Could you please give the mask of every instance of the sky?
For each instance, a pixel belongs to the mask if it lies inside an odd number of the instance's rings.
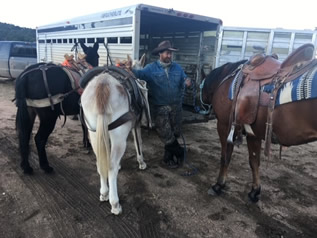
[[[6,0],[1,3],[0,14],[0,22],[7,23],[22,27],[33,28],[66,20],[81,16],[133,5],[141,3],[166,8],[172,8],[176,10],[205,16],[218,18],[222,20],[224,26],[264,28],[279,28],[305,30],[305,29],[314,30],[317,26],[317,0],[214,0],[141,0],[137,1],[131,0],[92,0],[88,1],[56,0],[52,1],[38,0],[29,0],[25,1],[17,0]]]

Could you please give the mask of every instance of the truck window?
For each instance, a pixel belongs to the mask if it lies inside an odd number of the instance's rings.
[[[18,44],[14,44],[11,50],[11,56],[16,57],[22,57],[37,58],[36,49],[35,45],[30,45]]]

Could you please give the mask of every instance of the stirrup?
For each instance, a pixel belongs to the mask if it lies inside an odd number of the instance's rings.
[[[233,144],[233,138],[235,129],[235,125],[232,124],[230,132],[227,138],[227,143]]]
[[[251,136],[255,136],[255,135],[250,125],[248,124],[244,124],[244,128],[246,133],[247,133],[247,135]]]

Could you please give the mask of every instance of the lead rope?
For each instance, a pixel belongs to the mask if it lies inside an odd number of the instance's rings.
[[[208,115],[210,113],[211,105],[212,104],[207,104],[203,102],[202,95],[202,90],[204,86],[205,80],[204,78],[203,80],[199,87],[200,87],[200,102],[202,106],[202,108],[205,110],[200,110],[199,113],[204,115]],[[207,106],[208,110],[204,107]]]
[[[182,136],[184,151],[184,161],[183,163],[187,165],[188,169],[188,170],[182,173],[181,172],[181,176],[187,176],[187,177],[195,175],[198,173],[198,169],[190,163],[187,161],[186,156],[186,146],[185,139],[181,131],[180,133],[181,138]]]

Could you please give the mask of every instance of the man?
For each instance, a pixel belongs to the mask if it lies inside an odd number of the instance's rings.
[[[191,80],[186,78],[187,77],[180,65],[172,61],[172,52],[179,50],[174,48],[169,41],[163,41],[152,52],[153,55],[159,55],[159,60],[147,65],[143,70],[133,70],[136,77],[147,82],[147,84],[149,91],[149,99],[152,115],[159,137],[165,146],[164,158],[163,159],[164,164],[170,168],[176,168],[180,166],[184,159],[184,148],[180,146],[177,139],[180,135],[182,116],[182,101],[184,88],[184,84],[189,87],[191,84]],[[176,159],[174,161],[174,155]]]

